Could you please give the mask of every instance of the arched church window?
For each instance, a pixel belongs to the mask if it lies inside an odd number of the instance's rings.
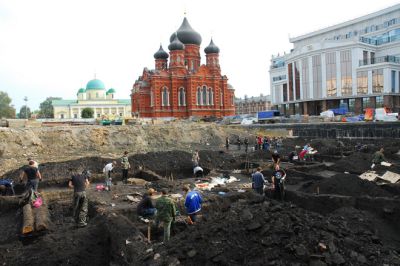
[[[163,87],[161,95],[162,97],[162,106],[169,106],[169,93],[168,88],[164,87]]]
[[[180,56],[177,56],[177,63],[180,63],[181,61],[181,60]]]
[[[209,105],[214,105],[213,89],[211,87],[209,90],[209,98],[208,96],[209,101]]]
[[[205,86],[203,86],[202,93],[202,103],[203,105],[207,105],[208,104],[207,99],[207,87]]]
[[[186,99],[185,90],[184,88],[180,88],[179,91],[179,106],[186,106]]]
[[[201,105],[201,89],[199,86],[197,89],[197,105]]]
[[[150,95],[150,106],[154,106],[154,100],[153,93],[151,90]]]
[[[223,102],[223,94],[221,91],[220,96],[220,105],[223,106],[224,105]]]

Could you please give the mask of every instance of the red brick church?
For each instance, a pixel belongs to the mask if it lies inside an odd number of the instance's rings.
[[[135,82],[133,86],[131,97],[133,115],[141,117],[171,117],[186,118],[192,116],[202,117],[209,116],[221,117],[235,114],[234,97],[234,89],[228,84],[228,80],[225,75],[221,75],[221,71],[219,63],[219,49],[214,43],[212,39],[210,43],[204,50],[206,57],[206,65],[201,65],[200,49],[200,45],[202,41],[200,34],[193,30],[186,17],[185,17],[179,29],[170,37],[169,54],[163,50],[162,45],[154,55],[155,61],[155,70],[150,70],[145,67],[142,74]]]

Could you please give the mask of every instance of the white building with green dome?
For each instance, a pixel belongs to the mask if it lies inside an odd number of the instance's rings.
[[[86,88],[80,88],[77,93],[77,100],[53,100],[52,102],[54,109],[54,118],[63,119],[76,119],[81,118],[81,111],[85,108],[92,108],[94,111],[94,117],[97,118],[109,117],[108,118],[131,117],[131,99],[115,99],[115,89],[111,88],[107,90],[103,82],[98,79],[93,79],[88,82]]]

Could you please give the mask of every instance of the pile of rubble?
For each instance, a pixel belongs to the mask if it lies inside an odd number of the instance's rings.
[[[173,237],[168,244],[155,248],[153,255],[148,257],[143,263],[154,265],[175,264],[179,261],[182,265],[346,265],[396,265],[400,264],[399,245],[394,249],[382,244],[385,241],[378,236],[373,224],[363,212],[354,209],[350,210],[340,210],[325,216],[296,207],[290,204],[273,201],[269,201],[250,193],[229,193],[222,197],[211,198],[209,207],[204,211],[203,220],[196,225]]]

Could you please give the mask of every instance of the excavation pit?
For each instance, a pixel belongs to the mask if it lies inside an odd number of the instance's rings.
[[[368,171],[369,165],[360,161],[370,162],[373,150],[362,155],[346,152],[342,155],[332,141],[328,148],[316,147],[323,153],[327,150],[334,153],[324,157],[329,164],[318,162],[289,164],[283,153],[283,166],[288,174],[288,191],[286,201],[280,202],[258,196],[247,186],[251,179],[250,173],[237,174],[234,170],[247,161],[259,163],[269,180],[273,169],[267,168],[271,163],[269,153],[257,151],[246,155],[237,151],[221,152],[219,148],[214,151],[200,151],[200,165],[212,176],[228,173],[239,178],[240,182],[216,188],[210,191],[203,191],[204,202],[199,223],[191,227],[184,222],[186,215],[183,207],[179,207],[182,214],[172,231],[170,242],[161,246],[162,230],[151,230],[151,244],[147,240],[147,225],[139,220],[136,214],[137,202],[150,186],[159,190],[166,187],[171,193],[182,193],[182,185],[186,183],[194,185],[191,152],[175,151],[136,154],[129,157],[133,167],[129,172],[129,177],[145,178],[149,185],[125,185],[121,183],[121,169],[117,168],[114,174],[115,184],[110,192],[95,190],[95,185],[103,182],[102,169],[106,163],[118,158],[87,157],[61,162],[45,162],[40,165],[45,180],[38,187],[48,196],[51,221],[53,225],[46,233],[26,242],[19,240],[16,225],[21,222],[21,212],[16,203],[4,203],[0,197],[1,215],[0,225],[5,229],[0,236],[0,247],[8,251],[0,254],[0,261],[12,265],[30,264],[75,265],[127,265],[159,265],[179,262],[183,265],[226,265],[295,264],[306,265],[315,260],[330,265],[340,265],[342,260],[357,265],[364,261],[366,265],[398,264],[400,249],[397,222],[399,218],[398,188],[394,185],[381,186],[379,190],[361,186],[357,181],[347,194],[346,183],[335,179],[334,173],[344,175],[344,166],[339,164],[345,160],[347,167],[355,165],[357,169],[346,169],[350,172]],[[92,170],[94,174],[88,194],[90,201],[90,219],[86,228],[76,228],[71,214],[72,192],[66,185],[72,173],[79,172],[85,169]],[[7,173],[4,177],[18,178],[19,168]],[[289,145],[300,145],[305,141],[291,139]],[[320,242],[327,247],[325,251],[318,249]],[[128,200],[128,195],[135,198],[135,203]],[[318,186],[321,195],[314,195]],[[320,146],[324,142],[315,142]],[[393,160],[399,159],[393,155]]]

